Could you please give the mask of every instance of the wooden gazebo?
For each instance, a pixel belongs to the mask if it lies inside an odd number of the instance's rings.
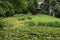
[[[41,8],[35,8],[33,11],[33,15],[34,15],[38,14],[41,10]]]

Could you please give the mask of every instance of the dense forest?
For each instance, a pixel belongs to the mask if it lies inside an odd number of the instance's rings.
[[[60,16],[60,0],[0,0],[0,16],[4,17],[13,16],[15,14],[22,13],[26,14],[25,13],[31,12],[33,15],[35,10],[36,12],[34,13],[38,12],[37,13],[40,11],[41,12],[47,13],[45,14],[51,15],[58,17]],[[34,9],[36,9],[41,9],[38,11]],[[49,13],[50,14],[48,14],[48,13]]]
[[[0,0],[0,40],[60,40],[60,0]]]

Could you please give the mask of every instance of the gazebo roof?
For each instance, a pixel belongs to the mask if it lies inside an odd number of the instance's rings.
[[[39,10],[42,8],[39,7],[34,9]]]

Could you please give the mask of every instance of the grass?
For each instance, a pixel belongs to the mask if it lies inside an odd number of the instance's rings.
[[[56,18],[48,15],[45,15],[45,14],[30,15],[30,14],[28,14],[24,16],[23,13],[21,17],[20,14],[17,15],[14,15],[13,17],[3,18],[3,19],[0,19],[0,26],[2,26],[3,27],[3,29],[0,28],[0,40],[60,40],[60,19],[59,18]],[[23,16],[23,18],[21,18]],[[11,25],[13,25],[12,27]],[[27,15],[29,15],[27,16]],[[27,18],[25,19],[25,18]],[[19,15],[19,16],[18,15]],[[21,18],[21,19],[20,18]],[[6,26],[6,27],[5,26]],[[52,27],[51,27],[52,26]]]
[[[56,21],[60,21],[60,19],[58,18],[53,17],[48,15],[42,14],[38,14],[32,17],[33,22],[34,21],[41,22],[39,21],[44,22],[51,22]]]
[[[22,27],[14,29],[8,28],[4,28],[4,29],[0,31],[0,37],[1,35],[0,39],[1,38],[0,40],[3,40],[1,39],[6,40],[60,40],[60,28],[56,27],[48,27],[38,26],[40,27],[32,26],[33,27],[29,26],[30,27],[24,26],[26,27]]]

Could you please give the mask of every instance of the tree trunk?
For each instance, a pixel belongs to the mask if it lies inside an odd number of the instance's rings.
[[[53,17],[55,17],[55,13],[53,13]]]

